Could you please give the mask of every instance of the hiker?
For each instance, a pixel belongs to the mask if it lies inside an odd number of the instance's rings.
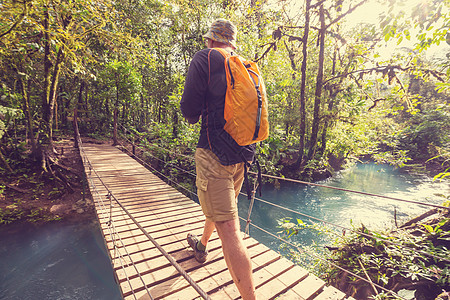
[[[244,178],[244,159],[249,162],[253,161],[255,150],[255,144],[239,147],[228,133],[224,131],[224,107],[226,90],[227,86],[224,63],[224,56],[211,48],[221,48],[231,53],[236,49],[236,27],[229,20],[219,19],[212,23],[208,31],[204,36],[206,49],[201,50],[195,54],[190,64],[180,105],[182,113],[190,124],[197,123],[202,116],[201,131],[195,154],[197,179],[196,179],[197,191],[202,210],[206,218],[201,238],[189,233],[187,239],[189,245],[193,248],[196,260],[201,263],[206,261],[208,253],[206,246],[215,228],[222,243],[222,247],[225,260],[234,282],[244,300],[255,299],[255,288],[253,280],[251,261],[241,235],[238,215],[237,200]]]

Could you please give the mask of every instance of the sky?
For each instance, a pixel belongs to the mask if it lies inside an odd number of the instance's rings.
[[[379,15],[388,10],[388,6],[381,4],[375,0],[369,0],[367,3],[359,7],[350,15],[346,18],[350,26],[360,23],[376,24],[380,23]],[[380,47],[379,51],[382,56],[383,57],[391,55],[394,50],[402,47],[413,48],[416,41],[413,36],[410,41],[404,39],[402,43],[398,46],[396,40],[392,40],[385,46]],[[403,11],[409,16],[412,12],[412,8],[421,3],[425,3],[432,0],[398,0],[394,10],[394,14]],[[439,57],[443,57],[446,53],[450,51],[450,46],[444,42],[438,46],[434,46],[427,50],[425,54],[428,58]],[[410,30],[412,35],[414,30]]]
[[[348,26],[353,27],[360,23],[372,24],[379,25],[380,21],[380,13],[388,12],[389,8],[388,4],[381,4],[382,0],[368,0],[366,3],[360,6],[353,12],[344,18],[344,19]],[[392,39],[386,43],[380,43],[378,50],[380,57],[378,60],[385,60],[392,56],[392,53],[398,49],[405,48],[413,49],[416,42],[414,29],[411,29],[411,39],[410,41],[403,39],[402,43],[397,45],[397,39]],[[298,18],[302,20],[300,16],[304,9],[305,0],[292,0],[286,7],[286,0],[272,0],[275,6],[279,7],[282,5],[290,16],[294,19]],[[402,11],[408,16],[410,16],[413,8],[417,6],[418,4],[430,2],[436,0],[388,0],[395,3],[393,11],[395,15]],[[428,59],[439,58],[445,58],[446,54],[450,52],[450,45],[444,42],[437,46],[433,46],[422,54]],[[313,23],[318,21],[317,15],[313,15],[311,21]],[[348,0],[344,0],[344,5],[348,5],[349,1]],[[353,0],[353,4],[359,2],[359,0]],[[349,9],[344,7],[343,12],[347,11]],[[381,30],[380,26],[377,26],[377,30]],[[311,2],[314,3],[318,1],[314,0]],[[439,0],[443,2],[448,0]],[[337,1],[335,0],[326,0],[329,1]]]

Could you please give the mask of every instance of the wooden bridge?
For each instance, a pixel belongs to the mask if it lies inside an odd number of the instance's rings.
[[[204,217],[199,205],[162,181],[135,160],[115,147],[104,144],[82,144],[82,154],[91,192],[95,203],[98,217],[114,271],[124,299],[200,299],[199,293],[169,261],[151,240],[155,241],[211,299],[238,299],[240,296],[227,269],[218,235],[214,233],[208,245],[209,253],[207,262],[201,265],[195,260],[186,240],[187,232],[201,235],[204,221]],[[251,257],[255,284],[258,299],[347,299],[346,295],[334,288],[327,286],[322,280],[271,250],[251,237],[246,237],[244,241]]]

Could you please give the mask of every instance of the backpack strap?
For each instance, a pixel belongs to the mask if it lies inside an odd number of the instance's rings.
[[[246,161],[242,154],[242,152],[240,152],[241,159],[243,160],[244,164],[244,182],[246,189],[247,196],[248,200],[251,200],[254,192],[255,194],[257,189],[259,193],[260,197],[262,193],[262,175],[261,168],[259,162],[256,157],[255,155],[252,164],[247,161]],[[256,165],[257,169],[257,177],[254,183],[253,187],[251,187],[249,178],[248,174],[248,170],[253,164]]]
[[[250,69],[249,70],[250,65],[245,65],[255,86],[255,87],[257,94],[258,105],[257,114],[256,124],[254,133],[253,138],[255,141],[258,137],[261,123],[262,105],[262,97],[260,89],[259,90],[260,84],[260,77],[257,73]],[[258,81],[257,83],[252,75],[257,76],[255,77],[259,80]]]
[[[226,58],[231,56],[230,52],[229,52],[226,50],[222,48],[211,48],[211,50],[215,50],[222,54],[223,57]]]
[[[248,169],[250,166],[251,165],[247,162],[244,162],[244,183],[246,188],[246,192],[247,194],[248,200],[251,200],[252,196],[252,190],[250,186],[248,175]]]

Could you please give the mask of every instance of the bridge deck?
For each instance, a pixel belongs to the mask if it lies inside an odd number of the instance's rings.
[[[84,152],[95,171],[90,171],[89,166],[85,163],[86,174],[91,174],[90,189],[95,201],[97,214],[115,273],[124,299],[150,299],[148,292],[155,299],[199,299],[199,295],[169,262],[128,216],[120,206],[115,204],[110,208],[105,185],[138,222],[187,273],[213,299],[238,299],[239,294],[226,267],[218,235],[214,233],[208,245],[209,255],[206,263],[200,264],[195,260],[186,240],[187,232],[201,235],[204,219],[199,205],[165,183],[125,153],[110,145],[83,144]],[[250,237],[244,240],[251,257],[258,299],[346,299],[345,294],[332,287],[327,287],[324,282],[304,269],[294,264]]]

